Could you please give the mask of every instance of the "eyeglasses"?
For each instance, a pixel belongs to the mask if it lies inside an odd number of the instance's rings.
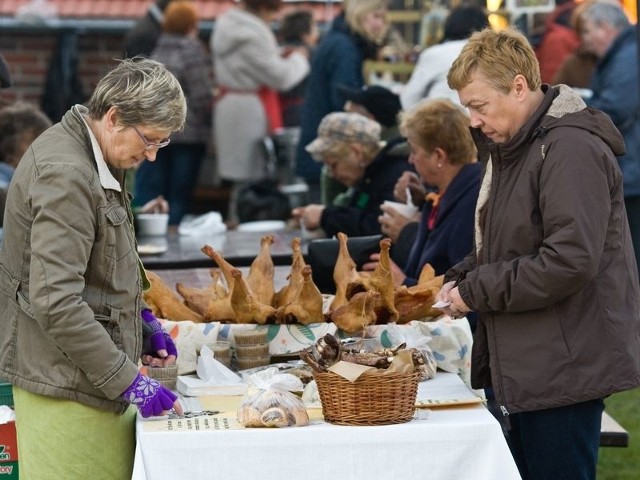
[[[165,147],[170,144],[170,139],[168,138],[162,140],[158,143],[149,142],[145,136],[141,134],[139,130],[134,126],[132,127],[138,135],[145,145],[145,150],[159,149]]]

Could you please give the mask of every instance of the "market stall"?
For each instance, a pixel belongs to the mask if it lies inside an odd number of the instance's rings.
[[[434,379],[421,383],[419,400],[434,400],[428,408],[420,408],[414,419],[406,424],[358,427],[333,425],[323,422],[320,409],[308,409],[311,420],[309,426],[277,429],[241,428],[235,419],[239,397],[200,397],[200,408],[221,410],[220,414],[181,420],[164,419],[149,421],[139,419],[137,425],[137,448],[133,480],[149,480],[165,478],[209,478],[278,480],[303,476],[306,480],[335,479],[372,480],[394,478],[432,478],[440,480],[520,479],[518,472],[498,423],[456,375],[438,371]],[[454,405],[444,408],[437,407],[437,403]]]

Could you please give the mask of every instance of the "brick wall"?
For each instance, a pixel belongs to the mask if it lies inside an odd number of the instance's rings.
[[[0,36],[0,50],[8,64],[12,75],[13,87],[0,91],[1,98],[8,101],[15,100],[21,100],[33,102],[39,104],[44,91],[46,74],[58,40],[59,31],[44,31],[22,32],[3,32]],[[113,59],[121,57],[124,33],[83,33],[78,36],[78,49],[79,55],[78,72],[85,95],[90,95],[97,82],[114,64]]]
[[[29,32],[14,31],[10,32],[0,32],[0,51],[9,65],[14,87],[0,90],[0,100],[10,102],[16,100],[28,101],[39,105],[44,92],[47,71],[58,40],[59,31],[36,30]],[[114,65],[114,59],[121,58],[124,32],[88,32],[79,34],[78,41],[78,72],[84,94],[88,97],[101,77],[105,75]],[[217,185],[218,181],[215,174],[215,161],[211,152],[203,160],[199,184],[204,188]],[[201,38],[206,42],[207,38]]]

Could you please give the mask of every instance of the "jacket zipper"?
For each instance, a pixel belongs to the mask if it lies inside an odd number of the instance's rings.
[[[492,195],[491,209],[487,216],[485,232],[487,241],[483,243],[486,249],[484,255],[488,264],[492,261],[490,253],[490,244],[489,237],[491,232],[490,227],[497,200],[497,195]],[[501,173],[503,167],[502,160],[499,148],[495,148],[496,161],[493,162],[494,174],[493,172],[494,178],[492,180],[491,191],[496,193],[496,189],[499,184]],[[497,346],[497,342],[495,336],[495,325],[492,325],[491,334],[494,338],[494,342],[495,349],[497,370],[496,375],[499,380],[498,383],[501,396],[504,397],[504,391],[501,379],[500,364],[498,357]],[[508,419],[509,413],[506,405],[502,404],[499,408],[504,418]],[[492,316],[493,323],[495,323],[495,317]]]

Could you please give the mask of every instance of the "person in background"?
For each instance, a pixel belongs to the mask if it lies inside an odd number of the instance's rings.
[[[394,264],[392,273],[395,285],[414,286],[425,263],[431,264],[437,275],[441,275],[454,265],[462,261],[472,248],[475,205],[479,191],[482,167],[476,160],[476,150],[468,129],[468,119],[463,110],[446,99],[430,99],[422,102],[408,112],[402,113],[401,128],[411,148],[410,163],[414,165],[422,183],[435,187],[421,213],[418,233],[406,264],[400,267]],[[379,219],[382,233],[386,234],[388,217],[384,214]]]
[[[197,36],[199,19],[195,4],[189,0],[175,0],[166,8],[163,23],[163,31],[150,57],[163,64],[179,81],[185,93],[188,108],[185,129],[173,136],[171,144],[157,153],[155,165],[145,161],[136,171],[134,200],[137,205],[142,205],[161,195],[169,204],[169,225],[178,226],[184,215],[190,212],[190,206],[192,195],[197,183],[199,170],[211,136],[211,110],[213,98],[213,81],[210,60],[207,52]]]
[[[132,58],[139,55],[146,57],[150,56],[162,32],[163,13],[166,8],[173,0],[157,0],[150,5],[146,15],[138,20],[131,30],[125,35],[124,50],[124,58]]]
[[[293,48],[297,48],[302,47],[307,49],[309,58],[310,58],[317,44],[319,37],[319,29],[311,10],[303,9],[297,9],[288,13],[282,18],[278,32],[278,37],[279,43],[285,55]],[[282,108],[283,127],[300,127],[300,112],[306,86],[306,79],[296,85],[291,89],[280,93],[280,100]]]
[[[282,126],[282,120],[278,92],[288,90],[306,77],[309,72],[308,51],[305,47],[292,48],[282,56],[270,26],[277,16],[282,4],[282,0],[246,0],[227,10],[218,18],[211,40],[218,92],[214,110],[214,140],[219,178],[232,186],[232,190],[227,221],[232,224],[238,222],[237,207],[238,194],[247,184],[266,178],[267,153],[263,145],[264,138]]]
[[[552,85],[565,84],[571,87],[581,89],[588,89],[590,85],[592,75],[597,63],[597,56],[593,53],[585,49],[581,41],[578,46],[573,52],[566,56],[564,60],[556,72],[551,81]],[[591,4],[593,0],[585,0],[575,6],[571,13],[570,24],[580,39],[581,34],[581,14],[587,6]],[[590,90],[586,90],[587,96],[591,94]]]
[[[13,384],[21,478],[97,478],[113,480],[131,478],[135,448],[135,426],[136,410],[144,416],[162,415],[171,409],[183,412],[174,393],[139,372],[138,361],[156,366],[175,364],[177,353],[174,343],[142,301],[142,289],[150,287],[137,254],[128,195],[124,188],[125,172],[146,159],[153,161],[158,149],[169,144],[168,135],[183,128],[187,107],[179,82],[163,65],[151,60],[123,60],[100,80],[86,106],[76,105],[67,112],[61,122],[48,129],[33,142],[17,168],[8,191],[3,244],[0,253],[0,308],[4,313],[0,321],[0,375]]]
[[[381,214],[380,205],[386,200],[391,200],[396,179],[405,171],[411,169],[405,154],[396,155],[392,153],[395,141],[386,143],[380,141],[380,124],[357,113],[335,112],[324,117],[318,128],[317,138],[306,147],[309,153],[320,162],[327,166],[329,173],[337,180],[350,188],[348,201],[345,206],[312,204],[294,209],[291,214],[309,231],[321,229],[329,239],[341,231],[349,236],[362,236],[380,234],[380,226],[376,218]]]
[[[483,9],[474,5],[460,5],[451,10],[444,23],[444,36],[441,43],[427,48],[420,53],[418,60],[409,80],[400,93],[400,97],[403,110],[408,110],[424,98],[447,98],[455,103],[459,102],[456,93],[450,89],[446,82],[446,76],[451,65],[460,52],[470,35],[475,31],[481,30],[489,25],[487,16]]]
[[[589,84],[593,95],[586,101],[590,107],[601,110],[608,114],[624,138],[625,152],[617,158],[624,178],[624,200],[635,253],[636,265],[640,271],[640,101],[638,67],[638,50],[636,26],[630,24],[621,6],[615,3],[597,1],[585,7],[580,16],[580,25],[581,39],[585,49],[598,57],[598,62]]]
[[[579,47],[580,40],[576,32],[571,25],[571,16],[577,5],[576,0],[555,0],[556,8],[549,14],[545,22],[545,27],[539,43],[535,48],[536,56],[540,66],[541,78],[544,83],[551,83],[555,75],[565,59]]]
[[[343,111],[358,113],[381,124],[381,140],[386,141],[396,140],[400,136],[398,128],[398,121],[397,117],[401,108],[398,96],[390,90],[381,86],[369,86],[365,85],[360,88],[353,88],[343,85],[338,85],[338,91],[346,100]],[[328,205],[332,204],[339,205],[343,204],[345,199],[344,194],[348,188],[330,176],[325,165],[321,173],[321,203]],[[400,149],[404,148],[408,157],[408,148],[405,142],[396,142],[393,153],[400,153]]]
[[[4,212],[7,190],[17,166],[24,153],[32,142],[45,130],[51,126],[51,122],[45,114],[34,105],[26,102],[16,102],[7,106],[0,108],[0,227],[2,227],[4,219]]]
[[[301,132],[296,154],[296,174],[309,184],[309,198],[312,204],[320,201],[320,181],[322,165],[315,161],[305,147],[316,137],[319,124],[328,113],[342,111],[345,100],[338,90],[339,85],[357,88],[364,86],[363,64],[366,59],[376,59],[380,45],[385,36],[388,25],[386,18],[387,8],[387,0],[344,0],[343,11],[334,19],[329,30],[320,41],[312,59],[311,72],[309,76],[301,113]]]
[[[378,122],[382,126],[381,140],[395,143],[391,154],[409,156],[409,146],[400,133],[398,124],[401,108],[399,96],[387,88],[377,85],[369,86],[365,85],[359,89],[353,89],[340,85],[339,90],[346,99],[344,110],[350,112],[359,113]],[[391,257],[397,264],[402,265],[406,263],[410,249],[413,244],[417,230],[419,214],[413,218],[407,218],[393,210],[388,213],[394,216],[394,225],[397,229],[399,235],[392,235],[390,231],[385,233],[393,242],[390,252]],[[340,205],[345,189],[336,181],[330,182],[326,181],[327,169],[323,167],[322,178],[323,203]],[[401,178],[407,175],[416,175],[413,170],[407,170],[402,174]],[[381,209],[385,212],[390,208],[382,204]],[[334,185],[334,192],[329,191],[330,185]]]
[[[32,142],[45,130],[51,126],[51,121],[35,104],[19,101],[0,108],[0,188],[7,189],[17,166],[24,153]]]
[[[343,85],[339,85],[338,90],[345,100],[344,111],[349,112],[358,113],[379,123],[382,127],[381,138],[384,141],[389,141],[400,137],[398,122],[398,116],[401,110],[401,106],[399,96],[384,86],[376,85],[369,86],[365,85],[359,88],[354,88]]]
[[[472,350],[471,381],[473,388],[492,388],[500,419],[504,419],[508,443],[523,479],[595,479],[604,397],[640,385],[640,288],[623,196],[623,179],[615,156],[625,151],[623,139],[608,115],[589,108],[571,88],[542,84],[535,54],[527,38],[511,28],[498,32],[488,29],[472,35],[448,74],[449,86],[458,91],[460,103],[467,108],[480,160],[487,163],[476,206],[474,251],[445,274],[445,283],[435,300],[451,303],[442,311],[456,319],[474,310],[479,313]]]
[[[434,269],[436,275],[443,275],[450,268],[463,260],[473,247],[475,207],[480,186],[482,167],[476,160],[476,150],[468,128],[469,119],[463,110],[446,99],[427,99],[409,111],[402,114],[400,127],[411,147],[410,163],[415,166],[421,185],[425,184],[435,187],[421,212],[417,232],[413,237],[412,244],[402,246],[409,251],[406,263],[399,264],[392,255],[391,270],[394,286],[414,286],[425,264],[430,264]],[[391,207],[383,206],[384,215],[379,217],[382,233],[388,235],[388,225],[394,222]],[[371,262],[363,266],[363,270],[374,270],[380,254],[373,254]],[[468,317],[473,332],[475,328],[475,315]]]

